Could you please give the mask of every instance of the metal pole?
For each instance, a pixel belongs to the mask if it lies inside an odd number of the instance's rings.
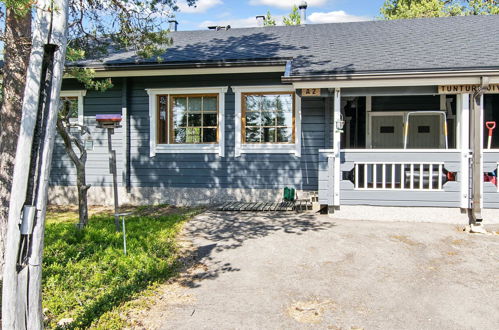
[[[113,184],[114,206],[114,214],[116,231],[120,230],[119,218],[118,213],[119,204],[118,197],[117,177],[116,162],[116,152],[112,148],[112,139],[111,137],[114,132],[114,128],[107,128],[108,134],[108,142],[109,162],[110,172],[113,177]]]
[[[124,250],[124,254],[126,257],[127,253],[126,238],[125,219],[125,216],[122,216],[122,224],[123,236]]]

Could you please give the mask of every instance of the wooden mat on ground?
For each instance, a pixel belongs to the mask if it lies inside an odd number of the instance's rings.
[[[215,206],[215,210],[220,211],[237,211],[241,212],[245,211],[260,212],[274,212],[297,211],[301,211],[310,210],[312,206],[311,202],[307,200],[298,200],[296,201],[270,202],[227,202],[216,207]]]

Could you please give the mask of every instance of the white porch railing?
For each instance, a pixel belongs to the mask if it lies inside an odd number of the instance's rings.
[[[467,188],[462,186],[461,182],[467,183],[462,174],[464,169],[468,167],[468,159],[462,155],[461,150],[429,149],[430,150],[410,149],[349,149],[341,151],[338,158],[340,162],[340,166],[331,166],[333,150],[319,150],[319,199],[322,204],[329,205],[338,205],[330,203],[335,190],[339,190],[339,205],[415,206],[427,207],[459,207],[467,202]],[[334,183],[334,178],[339,178],[339,183]]]
[[[410,163],[402,162],[354,162],[354,169],[353,182],[356,190],[362,189],[377,190],[393,189],[402,190],[429,190],[436,191],[441,190],[446,179],[443,162]]]

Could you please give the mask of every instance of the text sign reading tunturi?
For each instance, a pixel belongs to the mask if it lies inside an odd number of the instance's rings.
[[[478,90],[480,86],[478,85],[440,85],[439,87],[438,85],[438,90],[439,94],[471,94]],[[499,84],[491,84],[486,88],[485,93],[499,93]]]

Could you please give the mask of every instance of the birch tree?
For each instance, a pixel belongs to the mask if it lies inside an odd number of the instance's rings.
[[[463,15],[476,15],[499,14],[499,0],[434,0],[385,0],[384,4],[380,10],[382,17],[386,19],[398,19],[411,18],[434,17],[456,16]]]
[[[160,60],[160,56],[171,42],[167,32],[168,21],[177,9],[177,0],[70,0],[69,4],[68,58],[73,61],[83,60],[87,58],[103,56],[111,50],[123,49],[132,50],[140,57]],[[4,42],[4,63],[2,71],[3,78],[2,91],[3,98],[0,110],[0,268],[3,268],[6,228],[11,186],[11,181],[15,160],[15,153],[20,127],[21,111],[26,73],[31,46],[32,33],[31,29],[32,11],[38,1],[32,0],[3,0],[0,9],[0,22],[4,27],[0,36],[0,40]],[[113,83],[109,80],[96,80],[91,69],[75,68],[68,71],[88,89],[104,90]],[[196,0],[185,0],[184,2],[191,6],[195,4]]]

